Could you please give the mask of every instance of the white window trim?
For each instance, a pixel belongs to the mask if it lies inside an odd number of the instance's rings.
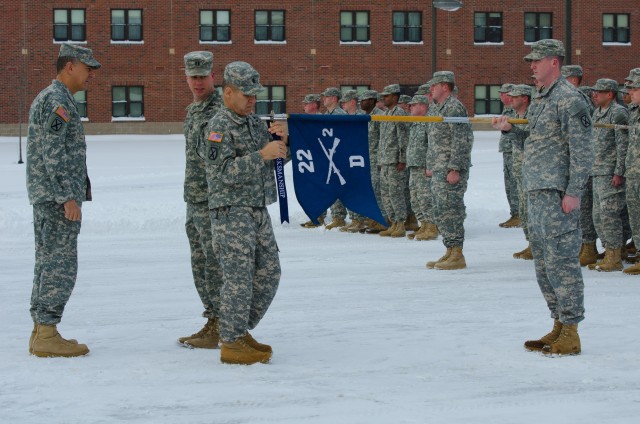
[[[633,45],[631,43],[631,42],[626,43],[616,42],[603,42],[602,45],[605,46],[623,46],[625,47]]]
[[[340,45],[370,45],[372,44],[371,40],[365,42],[359,41],[351,41],[347,42],[343,41],[340,41]]]
[[[269,44],[282,45],[286,45],[287,43],[287,41],[286,40],[282,41],[262,40],[255,40],[254,38],[254,44]]]
[[[199,40],[199,44],[212,45],[231,45],[232,43],[232,41],[205,41]]]
[[[110,43],[113,44],[123,44],[140,45],[144,44],[144,40],[140,41],[119,40],[118,40],[110,40]]]
[[[145,117],[143,116],[141,117],[111,117],[111,122],[141,122],[145,121]]]
[[[66,41],[56,41],[54,38],[53,43],[54,44],[70,44],[85,45],[88,43],[85,39],[85,41],[70,41],[72,40]]]
[[[87,117],[81,117],[80,120],[81,118],[81,122],[89,122],[89,118]]]
[[[398,42],[392,41],[392,44],[395,45],[424,45],[424,41],[416,42],[407,41],[403,42]]]
[[[494,43],[496,42],[474,42],[474,46],[504,46],[505,44],[504,42]]]

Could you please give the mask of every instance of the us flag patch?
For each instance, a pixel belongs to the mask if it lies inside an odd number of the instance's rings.
[[[64,106],[58,106],[57,110],[54,112],[59,116],[66,122],[68,122],[70,118],[67,112],[63,107]]]
[[[212,142],[218,142],[216,143],[222,142],[223,138],[223,134],[215,132],[210,132],[209,137],[208,135],[208,140]]]

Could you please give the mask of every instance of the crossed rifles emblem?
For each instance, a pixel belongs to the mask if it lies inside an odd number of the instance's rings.
[[[346,181],[341,174],[340,171],[335,164],[333,160],[333,157],[338,146],[341,140],[334,136],[333,145],[331,149],[327,150],[320,139],[318,137],[318,141],[323,150],[325,155],[329,161],[328,175],[327,176],[326,184],[329,184],[332,173],[337,175],[341,185],[345,185]]]

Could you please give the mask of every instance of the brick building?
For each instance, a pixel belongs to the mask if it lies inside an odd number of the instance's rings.
[[[637,67],[640,42],[640,1],[601,0],[464,0],[460,10],[448,11],[432,8],[432,0],[362,1],[311,0],[307,1],[122,0],[2,0],[4,16],[0,31],[5,42],[0,45],[0,58],[4,76],[1,82],[0,134],[17,133],[18,122],[26,122],[31,99],[55,76],[55,61],[61,41],[73,41],[92,48],[103,66],[87,91],[77,96],[81,108],[86,111],[88,132],[178,132],[191,96],[184,79],[183,54],[193,50],[212,50],[217,84],[226,63],[236,60],[250,61],[261,73],[261,82],[270,89],[259,100],[259,110],[301,112],[301,100],[306,93],[321,91],[328,86],[381,89],[389,83],[399,83],[408,94],[431,77],[433,70],[454,70],[462,101],[474,115],[500,111],[496,87],[505,82],[529,82],[531,73],[522,58],[530,49],[529,42],[550,37],[561,39],[570,47],[566,62],[584,66],[586,84],[593,84],[597,78],[606,76],[621,81],[632,67]],[[436,32],[435,45],[432,33],[434,21]]]

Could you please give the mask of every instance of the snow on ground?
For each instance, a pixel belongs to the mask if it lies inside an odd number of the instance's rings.
[[[198,330],[203,323],[199,301],[191,280],[187,239],[183,227],[185,208],[182,198],[183,144],[182,136],[96,136],[88,138],[88,163],[96,200],[83,206],[83,226],[79,242],[79,279],[59,328],[64,336],[89,344],[90,356],[72,359],[40,359],[27,354],[31,321],[28,311],[34,258],[32,216],[25,189],[25,165],[17,165],[18,138],[0,138],[0,315],[2,343],[0,349],[0,421],[8,423],[305,423],[537,423],[541,422],[634,423],[640,414],[639,328],[640,280],[620,273],[602,274],[585,270],[587,318],[580,327],[584,353],[578,357],[550,358],[523,350],[523,340],[545,334],[552,324],[535,280],[532,262],[513,260],[510,255],[526,246],[520,229],[501,229],[496,224],[508,218],[496,132],[477,132],[468,192],[465,253],[468,269],[452,272],[425,269],[424,262],[440,257],[444,249],[440,241],[420,242],[299,227],[307,219],[295,200],[289,165],[287,169],[292,224],[277,224],[277,205],[270,206],[281,256],[283,275],[278,293],[263,322],[252,332],[257,339],[274,345],[274,356],[271,365],[231,366],[219,363],[219,351],[191,350],[180,347],[175,340]]]

